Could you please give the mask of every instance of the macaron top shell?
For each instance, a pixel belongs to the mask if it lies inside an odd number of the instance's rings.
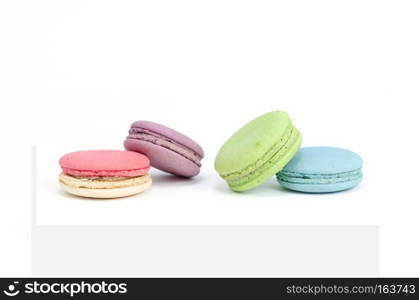
[[[333,174],[349,172],[361,169],[363,164],[362,159],[359,155],[349,150],[335,147],[306,147],[300,149],[290,162],[284,167],[283,172],[291,172],[305,174]]]
[[[217,155],[215,162],[215,168],[219,174],[237,172],[248,167],[249,165],[256,164],[259,159],[263,159],[265,153],[271,152],[282,140],[287,131],[292,127],[292,123],[287,113],[283,111],[274,111],[265,114],[249,122],[230,137],[220,150]]]
[[[59,163],[64,173],[75,176],[119,176],[130,177],[141,176],[147,173],[150,167],[150,163],[148,158],[142,154],[130,151],[116,150],[88,150],[86,151],[80,151],[69,153],[60,158]]]
[[[135,121],[131,126],[130,133],[135,132],[137,130],[144,130],[152,132],[162,136],[185,147],[189,149],[198,155],[202,159],[204,156],[204,151],[200,145],[190,138],[183,134],[175,130],[160,124],[149,121]]]

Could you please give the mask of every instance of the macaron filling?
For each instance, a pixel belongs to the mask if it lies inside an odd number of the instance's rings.
[[[141,176],[132,177],[114,176],[101,176],[97,177],[91,176],[73,176],[65,173],[61,173],[59,177],[59,181],[65,185],[70,186],[74,188],[99,189],[107,189],[124,188],[143,184],[151,180],[148,174]]]
[[[358,169],[352,171],[333,174],[309,174],[286,171],[282,171],[277,173],[277,177],[278,181],[295,184],[328,184],[343,183],[355,181],[360,180],[363,176],[362,169]]]
[[[175,141],[165,136],[150,130],[142,128],[136,127],[132,127],[129,131],[128,139],[139,140],[157,145],[165,148],[175,152],[180,155],[186,158],[195,164],[199,167],[201,167],[202,156],[198,153],[190,148]]]
[[[100,177],[116,176],[123,177],[133,177],[145,175],[148,171],[149,167],[144,168],[140,169],[126,170],[82,170],[69,168],[65,167],[61,167],[64,173],[67,174],[75,176],[79,176]]]
[[[301,136],[298,130],[290,124],[287,128],[282,138],[276,143],[260,158],[258,160],[239,171],[232,172],[227,174],[220,174],[222,178],[226,180],[231,187],[238,187],[256,179],[267,170],[274,167],[280,169],[284,166],[280,166],[281,161],[283,160],[285,156],[290,156],[289,150],[295,148],[295,153],[298,149],[299,143],[301,143]],[[280,171],[278,170],[273,172]]]

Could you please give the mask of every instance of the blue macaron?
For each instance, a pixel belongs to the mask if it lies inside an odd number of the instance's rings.
[[[300,149],[290,162],[285,166],[283,170],[277,173],[277,180],[285,188],[296,191],[310,193],[325,193],[336,192],[350,189],[358,185],[362,180],[362,160],[359,155],[349,150],[332,147],[306,147]]]

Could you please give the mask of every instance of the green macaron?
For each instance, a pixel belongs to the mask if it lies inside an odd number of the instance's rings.
[[[299,149],[302,141],[302,137],[299,131],[294,127],[288,114],[283,111],[274,111],[265,114],[249,122],[232,135],[221,148],[218,153],[215,160],[215,168],[217,172],[228,184],[233,191],[242,192],[256,187],[284,168],[285,165],[289,162]]]

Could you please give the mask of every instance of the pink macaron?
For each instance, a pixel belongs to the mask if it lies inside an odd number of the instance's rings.
[[[62,171],[59,180],[62,186],[67,192],[81,196],[96,198],[111,198],[122,197],[138,193],[143,191],[151,185],[151,177],[147,174],[150,167],[150,161],[146,156],[136,152],[117,150],[88,150],[69,153],[61,157],[59,161]]]

